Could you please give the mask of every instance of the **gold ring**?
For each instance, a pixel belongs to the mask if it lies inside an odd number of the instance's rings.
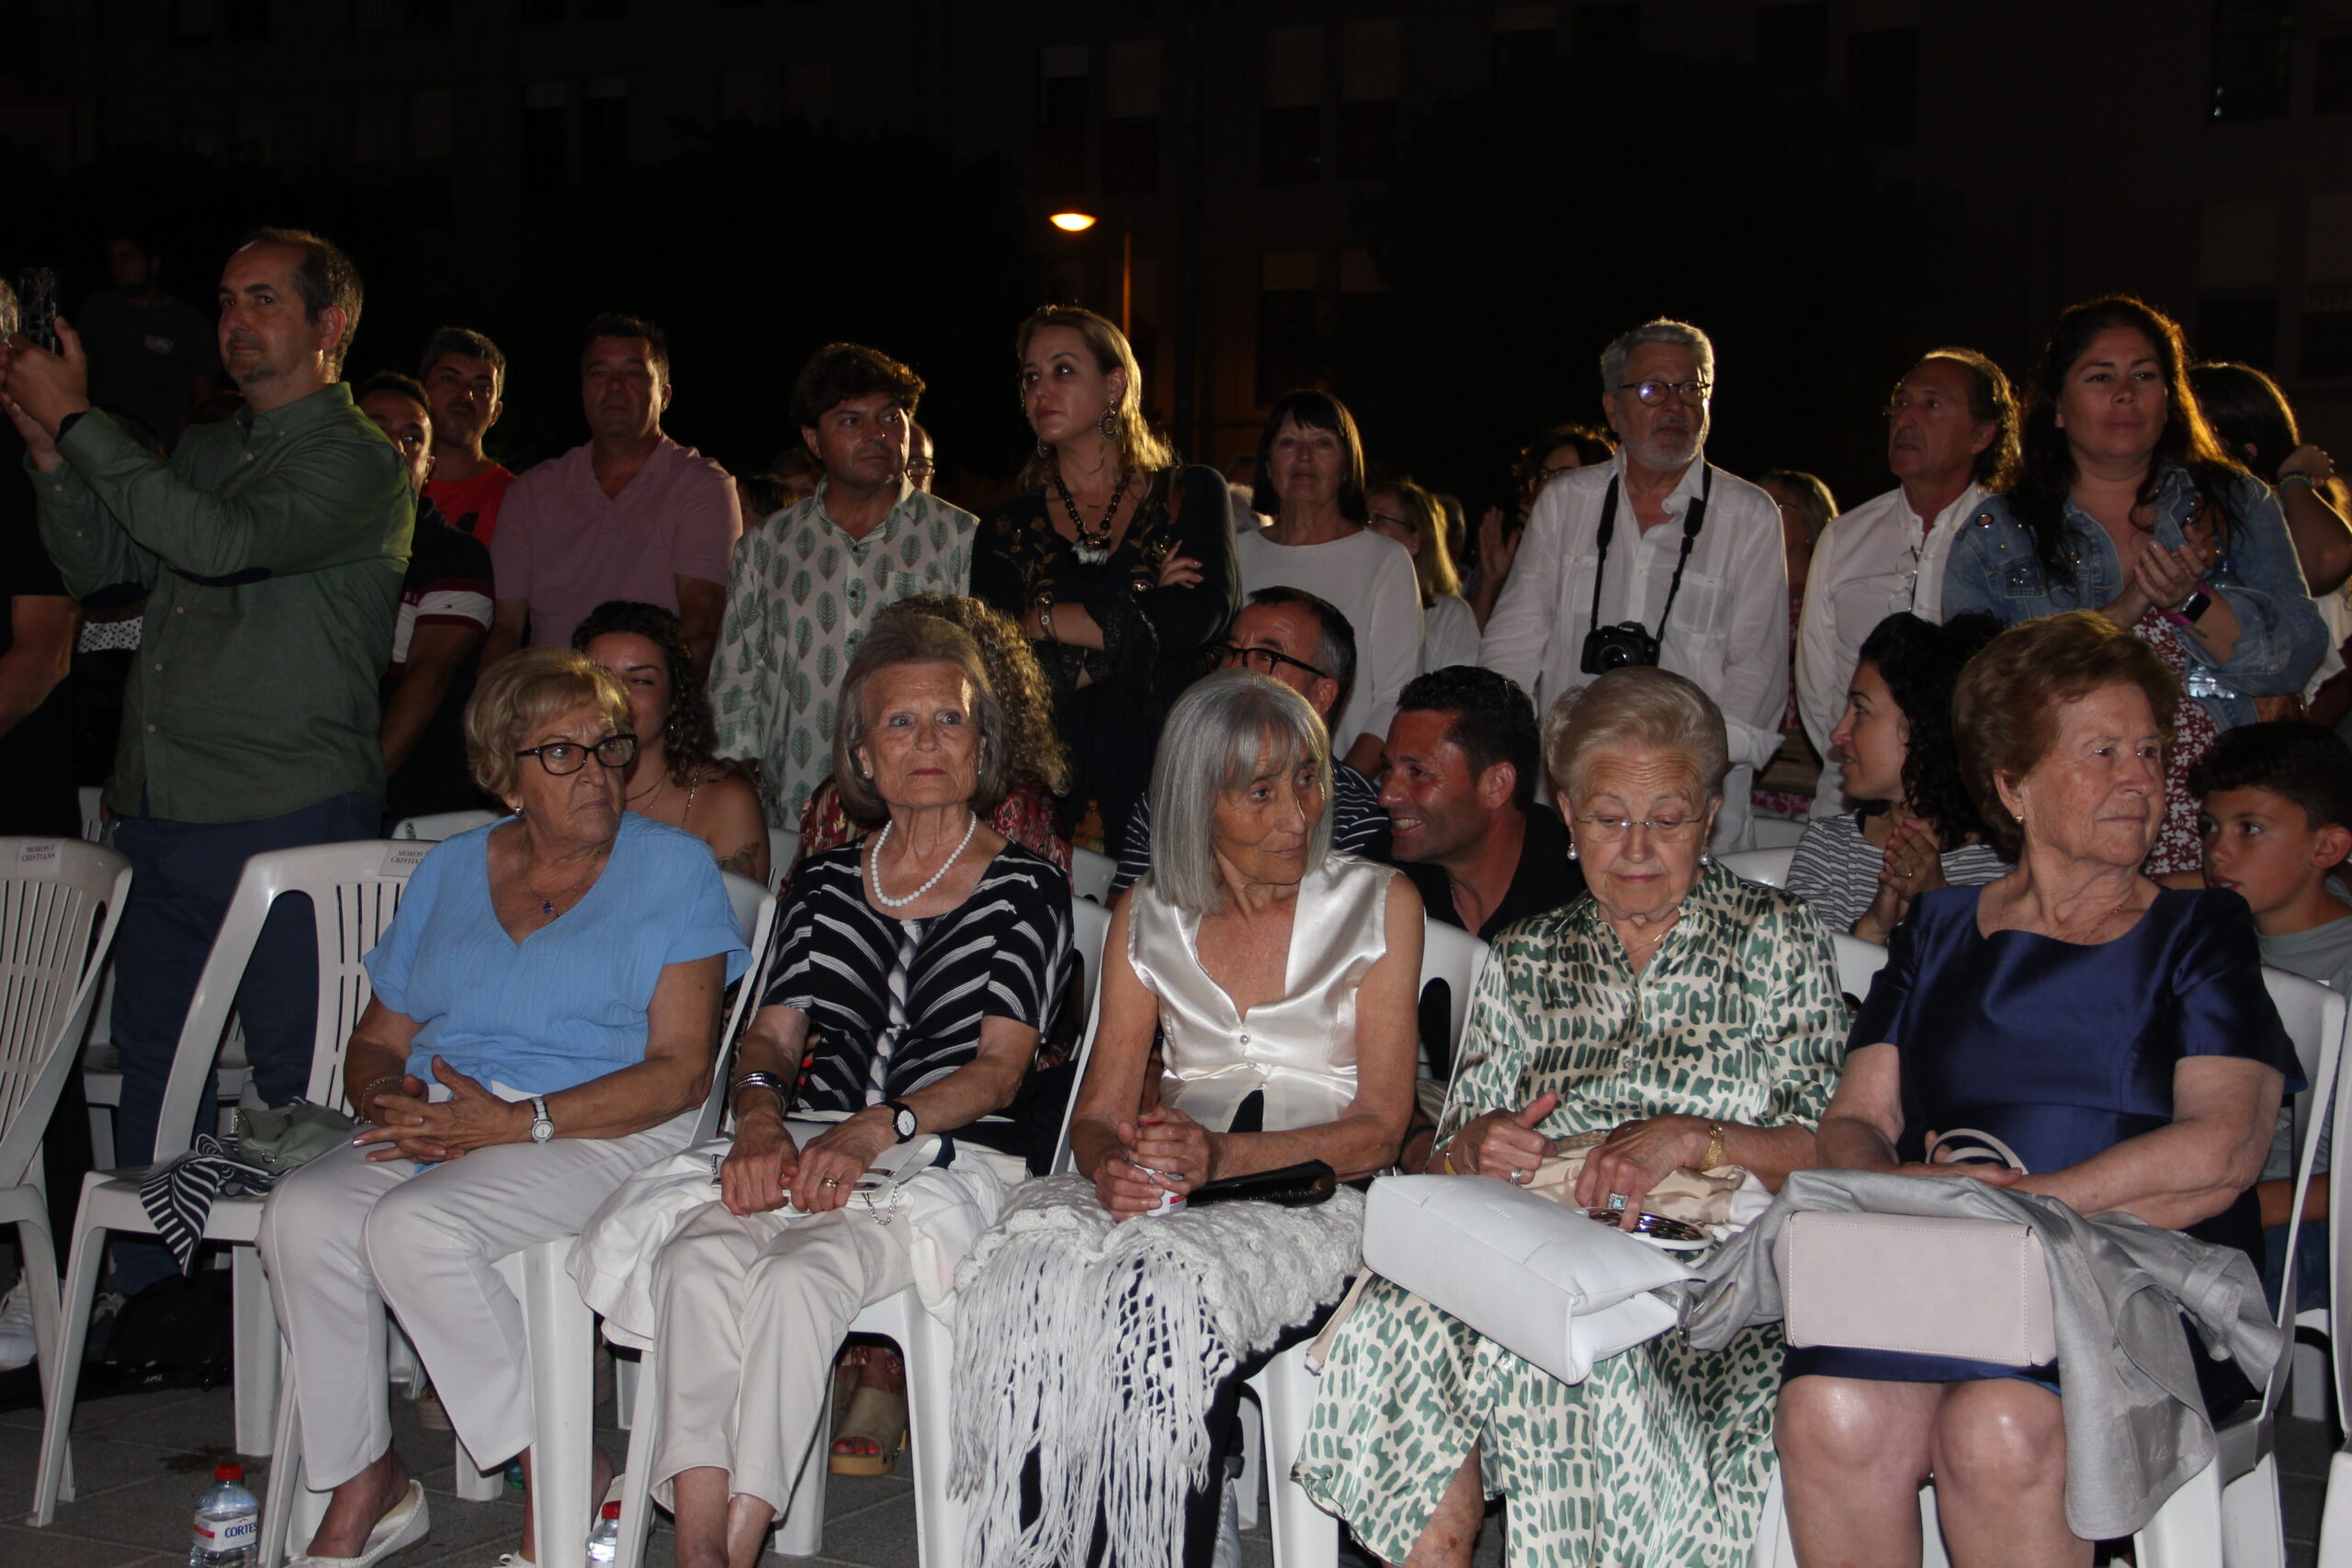
[[[839,1178],[828,1176],[820,1181],[820,1186],[827,1188],[834,1188],[840,1185]]]

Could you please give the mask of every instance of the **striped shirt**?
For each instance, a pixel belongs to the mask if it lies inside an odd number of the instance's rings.
[[[797,1114],[840,1117],[922,1088],[976,1059],[984,1019],[1002,1017],[1044,1032],[1061,996],[1072,950],[1068,881],[1051,863],[1019,844],[1008,843],[985,870],[972,894],[952,912],[919,919],[899,919],[871,906],[863,891],[861,843],[826,852],[797,866],[778,920],[779,957],[763,1005],[791,1008],[809,1016],[812,1041],[798,1077]]]
[[[1816,819],[1808,826],[1792,856],[1785,888],[1810,902],[1824,924],[1835,932],[1850,933],[1876,897],[1884,863],[1884,851],[1863,836],[1860,812]],[[2012,869],[1988,844],[1969,844],[1940,855],[1945,882],[1953,886],[1978,886],[1996,880]]]

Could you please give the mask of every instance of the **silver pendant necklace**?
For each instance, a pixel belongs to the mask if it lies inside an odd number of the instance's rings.
[[[896,823],[888,823],[876,838],[867,865],[867,882],[874,899],[886,908],[899,908],[917,901],[937,885],[956,863],[976,834],[979,820],[975,811],[965,834],[954,852],[930,877],[907,896],[893,898],[882,892],[878,878],[879,858]]]

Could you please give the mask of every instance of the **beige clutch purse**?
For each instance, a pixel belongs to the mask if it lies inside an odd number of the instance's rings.
[[[1945,1356],[2020,1367],[2046,1365],[2056,1357],[2051,1284],[2040,1238],[2028,1225],[1994,1220],[1811,1211],[1789,1214],[1774,1244],[1774,1259],[1784,1294],[1784,1335],[1791,1347],[1831,1346]]]

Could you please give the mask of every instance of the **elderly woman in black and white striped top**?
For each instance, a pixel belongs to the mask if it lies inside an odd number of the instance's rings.
[[[1004,1111],[1022,1086],[1066,975],[1070,947],[1068,883],[1047,861],[995,832],[985,819],[1005,790],[1011,747],[977,647],[959,627],[920,615],[876,626],[854,656],[842,686],[833,780],[851,816],[879,829],[798,865],[779,918],[775,974],[740,1052],[729,1092],[736,1138],[720,1171],[720,1198],[681,1223],[659,1257],[653,1279],[663,1408],[651,1479],[678,1516],[678,1562],[704,1568],[752,1563],[816,1433],[836,1349],[858,1309],[910,1285],[910,1229],[904,1212],[848,1207],[855,1182],[887,1149],[921,1134],[954,1132],[957,1161],[994,1162],[1009,1181],[1024,1174]],[[798,1146],[785,1127],[786,1111],[834,1125]]]

